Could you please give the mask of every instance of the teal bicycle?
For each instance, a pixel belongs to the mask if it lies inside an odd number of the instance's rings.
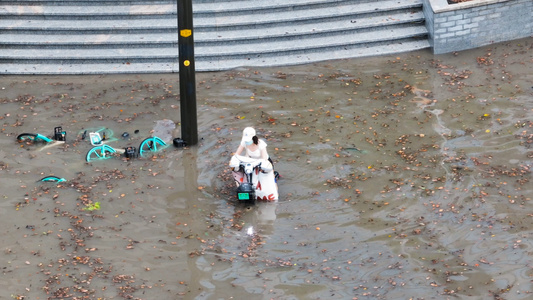
[[[62,130],[62,127],[55,127],[54,130],[54,134],[53,139],[47,137],[38,133],[25,133],[19,134],[16,139],[20,142],[28,142],[37,143],[35,142],[50,143],[56,141],[60,141],[65,142],[66,140],[66,132]]]
[[[137,153],[136,147],[127,147],[123,149],[116,149],[106,144],[101,143],[99,140],[99,135],[97,134],[91,133],[91,143],[96,146],[90,149],[86,155],[86,161],[89,162],[94,160],[98,160],[107,159],[115,156],[124,154],[126,158],[130,159],[135,158],[139,156],[143,156],[146,152],[156,152],[161,150],[167,146],[167,145],[163,140],[156,136],[148,138],[142,141],[139,147],[139,152]]]
[[[17,136],[17,140],[22,142],[26,141],[37,142],[41,142],[48,143],[53,142],[53,140],[47,137],[37,133],[38,134],[30,133],[23,133]]]
[[[64,178],[59,177],[50,175],[51,176],[46,176],[39,180],[41,182],[55,182],[57,183],[66,182],[66,179]]]

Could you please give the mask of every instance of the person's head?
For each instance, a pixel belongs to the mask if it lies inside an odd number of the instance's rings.
[[[242,141],[246,144],[244,145],[251,145],[252,143],[257,144],[258,144],[258,138],[257,138],[255,129],[251,127],[246,127],[243,131]]]

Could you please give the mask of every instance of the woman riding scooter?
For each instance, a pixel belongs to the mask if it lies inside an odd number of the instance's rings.
[[[251,127],[248,127],[243,130],[243,135],[239,146],[231,160],[230,165],[233,169],[233,176],[236,182],[237,187],[248,181],[242,169],[239,168],[239,161],[242,162],[242,159],[251,160],[263,160],[260,170],[261,170],[261,174],[257,173],[254,178],[254,182],[249,182],[254,184],[254,188],[258,195],[258,199],[262,200],[271,200],[278,197],[276,180],[277,176],[277,172],[273,171],[272,161],[269,157],[267,151],[267,143],[257,137],[255,129]],[[245,156],[240,156],[243,151],[245,152]],[[262,177],[262,182],[260,179]]]

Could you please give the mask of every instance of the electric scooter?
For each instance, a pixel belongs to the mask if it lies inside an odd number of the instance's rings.
[[[268,160],[262,159],[255,159],[238,155],[233,155],[229,164],[233,171],[233,176],[237,185],[236,197],[239,201],[252,203],[257,200],[262,201],[277,201],[279,197],[275,175],[272,164]]]

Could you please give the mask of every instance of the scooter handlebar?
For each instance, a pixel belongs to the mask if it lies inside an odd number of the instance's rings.
[[[269,172],[273,170],[273,166],[272,165],[268,160],[262,159],[258,159],[250,158],[245,156],[237,155],[233,155],[230,160],[229,166],[234,169],[238,169],[241,165],[245,166],[245,165],[249,164],[253,167],[259,166],[264,172]]]

